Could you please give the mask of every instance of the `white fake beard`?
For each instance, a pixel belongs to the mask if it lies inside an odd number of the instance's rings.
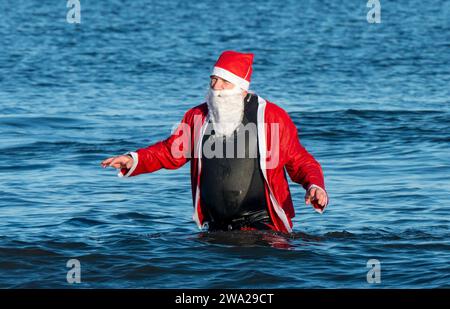
[[[215,134],[217,137],[223,136],[228,137],[232,135],[235,130],[242,122],[244,111],[244,97],[242,91],[243,90],[236,86],[232,89],[222,90],[217,90],[209,89],[207,97],[207,103]]]

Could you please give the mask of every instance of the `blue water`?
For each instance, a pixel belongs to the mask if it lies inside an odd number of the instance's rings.
[[[368,24],[366,1],[253,1],[81,1],[81,25],[66,23],[66,1],[0,1],[0,287],[116,288],[123,287],[171,288],[397,288],[450,287],[450,1],[381,1],[381,24]],[[200,233],[191,218],[192,206],[188,165],[176,171],[160,171],[130,179],[119,179],[113,169],[101,169],[99,163],[107,157],[143,147],[166,137],[187,109],[204,101],[210,70],[220,52],[227,49],[255,52],[252,90],[286,109],[297,125],[303,145],[322,163],[332,204],[322,216],[303,204],[304,189],[291,183],[296,212],[294,234],[287,236],[258,232]],[[81,262],[81,284],[67,284],[67,260],[74,258]],[[369,284],[366,279],[368,259],[378,259],[381,264],[381,284]]]

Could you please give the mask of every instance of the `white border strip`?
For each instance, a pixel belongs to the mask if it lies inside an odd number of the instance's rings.
[[[234,84],[247,91],[249,88],[250,83],[246,80],[240,77],[229,71],[222,68],[216,66],[213,70],[212,75],[215,75],[224,79]]]
[[[210,118],[209,113],[208,113],[202,126],[200,131],[200,135],[197,142],[197,148],[198,172],[198,180],[200,176],[201,178],[200,172],[201,174],[201,168],[202,146],[202,141]],[[198,211],[200,195],[200,185],[199,180],[197,183],[195,197],[195,206],[194,213],[192,217],[193,219],[196,223],[199,229],[202,229],[203,227],[201,223],[198,215]],[[195,137],[195,133],[194,131],[194,135]]]
[[[259,146],[260,158],[260,164],[263,175],[268,187],[269,191],[270,199],[278,216],[282,221],[285,226],[286,230],[290,233],[293,231],[289,224],[286,214],[282,208],[278,203],[273,195],[272,190],[269,183],[267,179],[266,168],[266,155],[267,151],[266,146],[265,123],[264,120],[266,104],[266,101],[262,98],[258,96],[258,102],[259,102],[257,114],[257,122]]]

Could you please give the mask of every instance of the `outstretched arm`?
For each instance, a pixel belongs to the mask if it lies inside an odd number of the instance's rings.
[[[106,159],[102,163],[102,167],[111,166],[115,168],[120,168],[119,176],[128,177],[135,176],[140,174],[153,172],[162,168],[171,169],[176,169],[184,165],[190,158],[190,128],[186,122],[186,114],[185,116],[180,124],[173,134],[166,139],[158,142],[145,148],[138,149],[136,152],[131,152],[126,155],[123,155]]]

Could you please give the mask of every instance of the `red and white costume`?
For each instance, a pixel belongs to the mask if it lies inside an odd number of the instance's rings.
[[[292,232],[292,219],[295,214],[292,200],[285,171],[295,183],[301,184],[307,191],[313,186],[325,189],[323,173],[320,165],[308,151],[300,144],[297,129],[287,112],[275,104],[258,96],[257,126],[258,146],[260,157],[260,166],[265,182],[265,195],[269,213],[275,230],[283,232]],[[166,139],[149,146],[130,153],[134,160],[134,165],[128,170],[123,168],[119,175],[127,177],[153,172],[163,168],[168,169],[176,169],[190,161],[191,180],[194,211],[193,219],[199,227],[203,228],[205,209],[200,197],[200,180],[202,168],[201,149],[201,143],[209,117],[207,104],[203,103],[187,111],[184,116],[177,130]],[[250,81],[253,54],[243,54],[229,51],[222,54],[215,66],[212,74],[224,78],[247,91]],[[321,212],[324,210],[315,206],[317,211]]]

